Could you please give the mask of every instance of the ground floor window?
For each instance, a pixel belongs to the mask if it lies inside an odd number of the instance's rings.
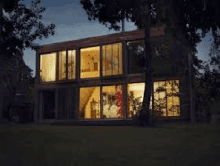
[[[166,81],[160,81],[154,82],[154,109],[157,111],[161,111],[162,116],[180,116],[180,105],[179,90],[179,80],[168,80]]]
[[[43,118],[46,119],[54,119],[55,117],[55,91],[43,91],[42,94],[42,99],[41,103],[42,107],[41,107],[43,114]]]
[[[103,118],[122,118],[123,116],[123,100],[122,85],[116,85],[114,86],[104,86],[102,91],[103,103]]]
[[[145,87],[145,83],[130,83],[132,84],[128,84],[128,96],[127,94],[128,100],[128,106],[127,117],[130,118],[135,114],[136,114],[137,110],[139,110],[141,108],[143,100]],[[152,109],[152,98],[151,96],[150,109]]]
[[[127,97],[127,105],[126,112],[123,111],[123,90],[124,90],[122,85],[99,86],[91,87],[81,87],[79,96],[75,96],[75,92],[74,88],[66,89],[60,89],[56,92],[59,97],[55,97],[55,90],[51,91],[45,91],[41,92],[40,103],[40,115],[43,119],[66,118],[72,118],[79,113],[79,117],[82,119],[111,119],[122,118],[125,116],[130,119],[141,108],[143,100],[145,87],[145,83],[141,83],[131,83],[127,84]],[[164,81],[157,81],[153,83],[153,94],[151,97],[150,106],[150,110],[154,110],[162,116],[171,117],[180,116],[180,108],[179,85],[179,80],[168,80]],[[75,112],[77,107],[74,103],[78,104],[77,99],[79,97],[79,112]],[[55,103],[58,102],[57,109],[55,109]]]
[[[87,87],[85,88],[80,88],[80,118],[100,118],[100,87]]]
[[[103,118],[122,118],[123,116],[123,106],[122,108],[123,102],[122,85],[115,85],[113,86],[103,86],[102,89],[102,93],[100,97],[100,93],[100,87],[90,87],[80,88],[80,118],[100,118],[102,113]],[[101,114],[100,109],[100,98],[101,96],[103,99],[103,111]]]
[[[154,106],[154,110],[162,116],[180,116],[180,99],[178,94],[179,90],[179,80],[169,80],[165,81],[158,81],[154,82],[153,86]],[[138,109],[138,105],[142,105],[144,95],[145,83],[131,83],[133,84],[128,84],[128,110],[127,114],[128,118],[129,118],[133,117],[131,116],[137,112],[134,112]],[[152,95],[151,97],[150,106],[150,110],[152,110]]]

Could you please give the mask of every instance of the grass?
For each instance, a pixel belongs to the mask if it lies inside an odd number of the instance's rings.
[[[0,126],[0,165],[5,166],[93,166],[113,166],[117,165],[134,166],[191,166],[220,166],[220,124],[168,124],[163,127],[147,128],[140,128],[129,126],[61,126],[39,125],[26,125]]]

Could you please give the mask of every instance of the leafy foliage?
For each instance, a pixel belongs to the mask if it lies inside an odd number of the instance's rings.
[[[55,31],[55,25],[51,24],[47,26],[44,25],[42,21],[42,13],[46,10],[45,7],[40,6],[40,0],[36,0],[32,1],[31,7],[29,8],[25,6],[25,5],[21,3],[24,0],[15,0],[14,5],[12,6],[5,6],[3,9],[1,32],[3,39],[4,43],[1,43],[1,47],[2,47],[7,50],[8,54],[8,56],[18,56],[17,52],[18,50],[21,52],[26,48],[30,48],[36,50],[37,46],[33,43],[37,38],[42,39],[42,36],[46,38],[50,35],[54,35]]]
[[[0,64],[2,76],[1,77],[1,88],[5,90],[5,94],[3,94],[7,100],[5,102],[7,110],[9,113],[10,107],[17,97],[16,94],[19,90],[23,89],[23,93],[29,97],[27,98],[33,101],[33,85],[32,70],[24,63],[23,56],[23,52],[25,48],[29,48],[35,50],[39,48],[35,43],[34,45],[34,40],[38,39],[46,38],[50,35],[54,35],[55,31],[55,24],[45,25],[42,20],[42,14],[45,10],[45,7],[40,6],[40,0],[32,0],[30,8],[21,3],[24,0],[10,0],[8,1],[4,1],[3,7],[0,6],[0,58],[5,63]],[[23,88],[17,86],[20,84]]]

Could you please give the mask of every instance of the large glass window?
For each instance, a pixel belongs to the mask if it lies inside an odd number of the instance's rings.
[[[122,118],[123,116],[123,92],[122,85],[116,85],[114,86],[104,86],[102,91],[103,103],[103,118]]]
[[[171,80],[167,81],[162,81],[154,82],[154,109],[157,111],[162,111],[162,116],[180,116],[180,100],[178,95],[179,89],[179,80]]]
[[[114,75],[122,74],[122,44],[120,43],[115,43],[117,44],[103,45],[102,48],[102,58],[103,68],[102,70],[103,76],[107,76]]]
[[[140,69],[143,67],[145,62],[144,57],[144,41],[142,40],[138,40],[140,41],[135,41],[129,42],[127,43],[128,51],[128,72],[129,74],[133,74],[140,73],[141,71]]]
[[[74,79],[75,79],[76,71],[76,50],[69,50],[68,53],[68,78],[69,80]]]
[[[40,104],[40,109],[42,109],[43,117],[45,119],[54,119],[55,117],[55,91],[45,91],[41,92],[42,94],[42,99],[39,101],[41,101]]]
[[[66,78],[66,51],[61,51],[57,54],[60,54],[58,55],[59,57],[59,80],[65,80]]]
[[[42,82],[55,81],[56,79],[56,53],[51,53],[49,54],[42,54],[40,57],[40,77],[42,81]]]
[[[75,79],[75,77],[76,71],[75,73],[76,69],[76,51],[74,50],[69,50],[68,53],[68,79]]]
[[[100,65],[99,61],[100,53],[100,48],[98,45],[97,47],[93,47],[81,49],[81,68],[80,77],[83,78],[99,77],[100,75]]]
[[[154,82],[154,110],[159,114],[162,116],[180,116],[180,102],[178,94],[179,90],[179,80],[170,80],[168,81],[160,81]],[[139,110],[138,105],[142,105],[144,94],[145,83],[131,83],[133,84],[128,84],[128,117],[133,117],[131,116],[137,112],[135,112],[138,108]],[[150,108],[152,111],[152,96],[151,99],[150,104]]]
[[[137,110],[139,110],[141,108],[143,100],[145,87],[145,83],[131,83],[133,84],[128,84],[128,115],[127,115],[130,119],[132,116],[132,115],[136,114]],[[150,109],[152,109],[152,96],[151,98],[150,105]]]
[[[100,87],[89,87],[87,88],[80,88],[80,118],[100,118]]]

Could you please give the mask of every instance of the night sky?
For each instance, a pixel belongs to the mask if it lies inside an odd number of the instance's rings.
[[[80,3],[80,0],[67,0],[57,1],[45,0],[41,0],[41,5],[47,8],[43,15],[43,21],[46,25],[52,23],[56,24],[56,33],[54,36],[50,36],[46,39],[42,37],[42,40],[37,40],[34,42],[40,45],[53,43],[66,41],[79,39],[88,37],[92,37],[104,35],[108,34],[117,33],[113,30],[109,31],[109,29],[97,21],[89,21],[86,13],[83,9]],[[210,41],[212,35],[208,34],[197,47],[199,59],[206,60],[208,59],[209,47],[212,41]],[[33,76],[35,76],[36,58],[35,51],[28,49],[24,51],[24,58],[25,62],[33,71]],[[137,28],[132,22],[125,22],[125,31],[129,31],[134,30]],[[32,0],[26,0],[22,2],[28,6],[30,6]]]

